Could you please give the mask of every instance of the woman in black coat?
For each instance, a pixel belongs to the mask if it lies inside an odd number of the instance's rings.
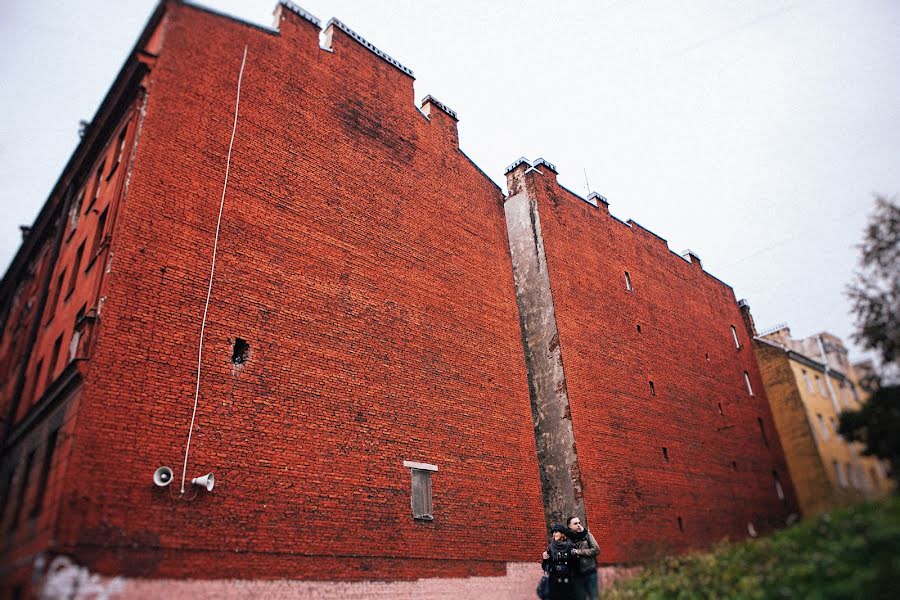
[[[572,552],[574,545],[566,536],[567,529],[563,526],[558,524],[552,528],[552,538],[543,556],[542,567],[549,577],[551,600],[575,600],[574,577],[577,566],[577,558]]]

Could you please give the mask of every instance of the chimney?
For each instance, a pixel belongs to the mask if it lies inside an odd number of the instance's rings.
[[[458,120],[457,113],[431,95],[427,95],[422,101],[421,107],[423,112],[432,124],[440,128],[448,138],[451,144],[456,147],[459,147],[458,130],[457,124]]]
[[[749,303],[745,298],[738,301],[738,305],[746,328],[751,338],[757,337],[757,333],[754,321],[751,313]]]

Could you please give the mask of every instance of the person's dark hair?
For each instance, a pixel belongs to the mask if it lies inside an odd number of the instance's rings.
[[[573,515],[568,518],[566,522],[567,527],[568,527],[573,519],[580,518],[576,515]]]

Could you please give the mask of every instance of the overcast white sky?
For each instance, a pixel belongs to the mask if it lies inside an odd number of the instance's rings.
[[[427,0],[383,2],[304,0],[298,4],[324,21],[334,15],[416,73],[416,103],[429,92],[459,113],[461,148],[502,186],[504,168],[519,156],[546,158],[558,166],[561,183],[584,196],[586,171],[592,189],[608,197],[615,216],[633,219],[665,238],[677,253],[689,247],[702,258],[705,269],[734,287],[737,297],[749,299],[759,329],[787,321],[796,337],[827,330],[847,339],[853,328],[843,290],[856,264],[856,248],[875,193],[900,194],[900,2],[893,0],[814,1],[762,0],[712,0],[676,2],[652,0],[438,2]],[[19,225],[32,223],[78,141],[78,120],[91,118],[156,4],[152,0],[40,1],[0,1],[0,156],[0,268],[6,269],[20,243]],[[275,0],[208,0],[204,5],[270,26]]]

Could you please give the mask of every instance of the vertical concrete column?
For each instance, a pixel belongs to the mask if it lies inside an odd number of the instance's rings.
[[[570,514],[584,517],[582,486],[553,300],[539,218],[535,179],[544,176],[521,158],[506,172],[510,194],[505,203],[505,212],[523,344],[525,353],[535,438],[541,479],[543,504],[548,527],[555,523],[563,523]]]

